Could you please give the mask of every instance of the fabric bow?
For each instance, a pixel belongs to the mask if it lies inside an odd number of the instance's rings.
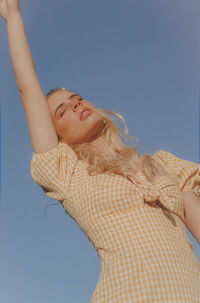
[[[186,226],[186,221],[184,215],[184,209],[181,192],[176,182],[174,182],[167,177],[165,176],[160,176],[160,177],[156,184],[151,184],[151,183],[147,181],[146,177],[142,174],[137,174],[136,178],[132,178],[133,184],[134,182],[137,187],[141,188],[142,196],[143,194],[143,199],[147,202],[154,203],[161,207],[162,208],[178,216],[184,223]]]
[[[156,200],[160,200],[161,203],[161,199],[162,201],[164,197],[163,196],[163,192],[159,190],[152,189],[148,190],[149,189],[142,189],[144,190],[143,192],[143,196],[144,200],[148,201],[149,202],[155,202]]]

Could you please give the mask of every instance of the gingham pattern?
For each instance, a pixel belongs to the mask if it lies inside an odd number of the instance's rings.
[[[127,179],[121,176],[113,174],[107,174],[88,176],[87,171],[87,164],[83,161],[78,160],[73,150],[67,145],[60,142],[56,148],[42,154],[33,153],[31,161],[31,173],[33,180],[45,189],[48,196],[61,202],[65,210],[74,218],[93,244],[100,258],[101,268],[99,279],[91,298],[91,303],[156,303],[161,302],[200,303],[200,264],[194,253],[192,245],[188,237],[185,225],[184,210],[181,192],[193,190],[200,196],[200,164],[181,159],[169,152],[162,150],[157,152],[152,156],[172,171],[177,178],[177,183],[164,176],[160,177],[156,185],[150,184],[144,175],[140,173],[134,178]]]

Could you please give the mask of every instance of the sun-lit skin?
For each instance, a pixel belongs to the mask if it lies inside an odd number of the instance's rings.
[[[67,90],[65,91],[61,90],[56,92],[48,97],[47,102],[53,124],[55,128],[57,133],[60,137],[62,142],[69,144],[91,142],[98,146],[103,143],[104,144],[105,142],[102,136],[102,132],[104,127],[103,117],[98,110],[94,107],[92,103],[86,100],[80,96],[75,96],[70,99],[71,94],[72,95],[76,93]],[[80,110],[85,107],[91,108],[92,112],[89,116],[82,120],[80,120]],[[56,117],[55,112],[57,108],[61,103],[65,104],[57,110]]]

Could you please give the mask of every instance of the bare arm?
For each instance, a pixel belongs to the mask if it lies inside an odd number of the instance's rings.
[[[29,87],[33,84],[33,80],[36,83],[37,79],[34,63],[33,60],[26,36],[23,22],[21,14],[19,10],[15,10],[8,15],[7,22],[8,39],[10,52],[11,60],[15,75],[16,81],[17,86],[19,91],[21,92]]]
[[[197,194],[191,191],[187,192],[184,192],[183,195],[183,199],[185,214],[187,226],[190,231],[193,235],[199,244],[200,244],[200,199]]]
[[[32,146],[35,153],[43,153],[57,146],[58,144],[58,140],[56,132],[52,122],[44,94],[40,86],[36,73],[33,60],[26,36],[23,22],[19,7],[19,0],[1,0],[0,12],[2,16],[7,21],[8,37],[11,60],[15,76],[17,86],[24,109],[28,126]]]

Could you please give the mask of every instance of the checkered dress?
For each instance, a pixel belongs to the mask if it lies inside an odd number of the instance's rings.
[[[33,153],[31,161],[31,173],[33,180],[43,188],[49,197],[61,202],[67,213],[74,218],[80,227],[90,240],[95,248],[100,259],[101,267],[99,279],[91,297],[91,303],[156,303],[160,302],[181,303],[200,303],[200,264],[194,252],[186,230],[182,192],[194,190],[200,197],[200,164],[181,159],[169,152],[161,150],[154,153],[153,157],[171,171],[177,177],[177,181],[173,181],[165,176],[161,176],[155,185],[150,184],[144,175],[139,172],[137,176],[129,180],[119,175],[113,174],[101,174],[89,176],[87,172],[87,163],[78,159],[72,148],[64,143],[59,142],[57,147],[47,152],[40,154]]]

